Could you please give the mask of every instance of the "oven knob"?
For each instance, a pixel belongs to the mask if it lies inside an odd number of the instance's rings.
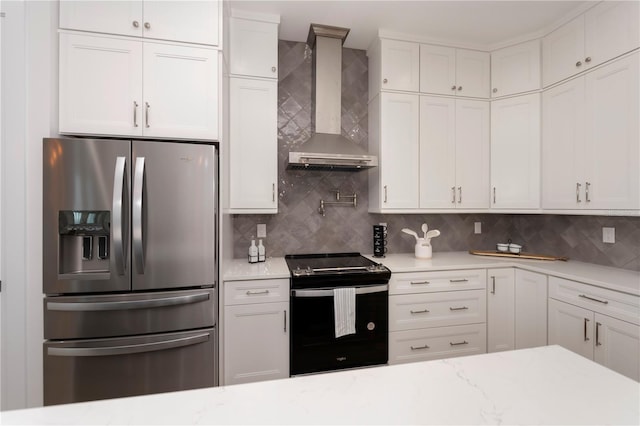
[[[367,325],[367,329],[370,331],[374,330],[375,328],[375,323],[373,322],[369,322]]]

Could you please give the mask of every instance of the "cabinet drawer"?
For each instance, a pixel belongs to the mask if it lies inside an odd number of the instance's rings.
[[[477,354],[486,353],[486,324],[473,324],[458,326],[431,328],[427,329],[391,332],[389,339],[389,364],[395,364]]]
[[[389,331],[395,331],[417,329],[427,327],[436,327],[486,322],[486,292],[482,290],[467,290],[469,291],[445,292],[426,294],[400,295],[390,296],[389,319]]]
[[[389,284],[390,294],[400,294],[423,293],[459,290],[486,289],[486,274],[484,269],[478,269],[476,270],[442,271],[392,274]]]
[[[273,280],[233,281],[224,283],[224,305],[231,305],[287,301],[289,300],[289,279],[275,279]]]
[[[570,280],[549,276],[549,297],[559,300],[619,319],[625,321],[631,322],[635,324],[640,324],[640,297],[598,287]]]

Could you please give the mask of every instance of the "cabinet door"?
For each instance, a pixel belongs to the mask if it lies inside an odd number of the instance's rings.
[[[636,54],[613,62],[586,75],[586,118],[585,151],[588,155],[584,182],[585,194],[585,207],[592,209],[640,209],[640,119],[640,85],[639,62],[640,54]]]
[[[218,51],[211,49],[171,45],[145,42],[144,47],[144,135],[152,137],[164,137],[217,140],[218,136]]]
[[[418,44],[410,42],[383,39],[381,42],[381,88],[385,89],[418,92],[419,88],[419,65],[420,49]]]
[[[514,349],[515,345],[515,308],[514,304],[515,300],[515,272],[513,268],[505,268],[503,269],[491,269],[487,270],[488,277],[487,308],[487,335],[488,343],[487,348],[488,352],[495,352]]]
[[[585,13],[585,65],[594,66],[634,49],[640,46],[640,3],[636,1],[615,1],[610,2],[602,2]]]
[[[59,24],[60,28],[95,32],[117,34],[142,37],[143,25],[143,4],[141,0],[124,1],[98,1],[67,0],[59,2]]]
[[[632,379],[638,381],[640,380],[640,326],[633,324],[600,314],[595,314],[595,339],[594,360],[599,363]]]
[[[492,102],[491,107],[491,206],[495,208],[510,208],[514,209],[539,208],[540,198],[540,94],[531,94]]]
[[[213,45],[218,45],[219,31],[219,1],[178,1],[144,0],[144,37],[149,38]]]
[[[457,86],[456,93],[459,96],[463,96],[483,98],[490,98],[490,53],[471,50],[460,49],[456,49],[456,82]]]
[[[100,36],[60,33],[59,72],[59,133],[95,134],[100,135],[142,135],[142,42]]]
[[[542,43],[542,54],[543,86],[545,87],[571,76],[581,71],[585,68],[584,61],[584,30],[585,32],[584,14],[580,16],[559,28],[543,38]]]
[[[420,208],[454,208],[456,204],[455,189],[455,157],[456,153],[455,130],[455,116],[456,112],[455,99],[429,96],[420,96]]]
[[[225,306],[224,323],[224,385],[270,380],[289,377],[289,345],[288,302]]]
[[[458,208],[489,208],[490,153],[490,106],[488,102],[467,100],[456,100],[456,168],[457,202]]]
[[[454,48],[430,45],[420,45],[420,91],[424,93],[428,93],[454,95],[457,91],[456,80],[456,52]]]
[[[235,18],[230,18],[230,74],[271,78],[277,78],[278,56],[278,24],[274,23]]]
[[[548,300],[548,343],[551,345],[557,344],[564,347],[589,359],[593,359],[593,333],[594,315],[592,311],[552,299]]]
[[[584,82],[583,78],[577,78],[543,92],[542,108],[542,208],[547,209],[580,209],[584,201],[582,169],[585,160],[584,143],[585,132],[584,123]]]
[[[230,130],[229,139],[230,173],[230,208],[250,212],[277,213],[277,81],[271,81],[236,78],[230,78]]]
[[[547,275],[517,269],[515,272],[515,349],[520,349],[547,345]]]
[[[540,71],[541,67],[540,58],[540,41],[537,39],[531,41],[512,46],[495,51],[491,53],[491,69],[492,97],[498,97],[540,89]]]
[[[381,150],[380,155],[381,161],[380,168],[382,187],[381,199],[383,208],[398,209],[417,208],[419,195],[418,189],[419,179],[419,129],[419,95],[381,93]]]

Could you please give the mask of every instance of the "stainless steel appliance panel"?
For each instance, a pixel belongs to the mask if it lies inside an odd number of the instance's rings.
[[[129,235],[130,213],[129,204],[131,183],[130,142],[124,140],[60,139],[43,139],[43,292],[47,294],[125,291],[130,289]],[[104,215],[105,228],[102,235],[96,235],[95,216]],[[63,233],[62,222],[66,217],[70,218],[69,232]]]
[[[162,334],[112,339],[95,339],[79,341],[48,342],[44,343],[44,404],[49,405],[190,389],[214,386],[216,382],[216,346],[215,329],[210,328],[190,332]]]
[[[149,141],[134,141],[132,147],[134,167],[133,178],[132,219],[133,289],[138,290],[214,285],[216,273],[216,209],[215,184],[217,176],[215,149],[213,145]]]
[[[216,310],[215,288],[202,289],[164,292],[98,295],[46,297],[43,302],[44,318],[44,339],[64,339],[95,338],[166,332],[215,326]]]

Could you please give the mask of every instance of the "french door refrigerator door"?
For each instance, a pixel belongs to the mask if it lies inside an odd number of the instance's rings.
[[[134,141],[132,147],[133,164],[132,235],[133,291],[182,287],[215,286],[216,260],[216,158],[214,145],[150,141]]]
[[[47,294],[126,291],[131,289],[129,253],[130,195],[131,182],[130,140],[54,139],[43,139],[43,292]]]

